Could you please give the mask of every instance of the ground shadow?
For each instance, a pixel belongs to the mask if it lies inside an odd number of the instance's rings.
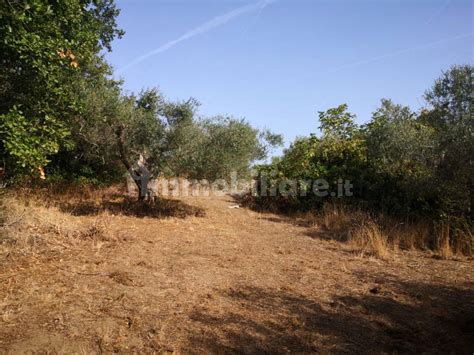
[[[59,204],[60,210],[76,216],[95,215],[101,212],[107,211],[114,214],[144,218],[142,217],[161,218],[170,217],[185,218],[190,216],[205,217],[205,212],[203,208],[186,204],[182,201],[169,199],[159,199],[153,203],[145,203],[128,198],[114,199],[103,198],[100,202],[86,201],[64,202]]]
[[[299,211],[290,209],[285,211],[277,209],[278,208],[265,207],[265,205],[259,205],[255,203],[252,196],[245,194],[231,194],[230,196],[234,202],[247,209],[264,214],[272,214],[272,216],[264,216],[261,218],[270,222],[277,223],[291,224],[296,226],[309,228],[313,226],[314,222],[307,218]]]
[[[472,284],[458,288],[429,284],[398,282],[391,285],[391,292],[377,291],[373,289],[362,295],[337,297],[326,303],[319,303],[306,296],[286,291],[253,287],[245,287],[223,292],[221,296],[225,299],[226,309],[212,312],[203,307],[195,309],[189,318],[196,324],[199,331],[190,334],[189,345],[195,351],[201,351],[217,353],[274,353],[305,352],[368,353],[420,352],[441,353],[448,352],[471,353],[474,348],[472,334],[474,334],[474,289]],[[404,301],[397,300],[397,295],[405,296]]]
[[[337,229],[339,228],[330,229],[320,226],[315,225],[315,219],[308,217],[312,215],[303,213],[289,209],[286,212],[276,208],[266,208],[263,206],[257,205],[249,195],[232,194],[231,196],[235,202],[240,204],[243,207],[262,214],[261,219],[274,223],[278,223],[287,224],[299,227],[304,228],[304,234],[309,237],[314,239],[331,240],[342,242],[347,242],[347,229],[343,228]],[[317,213],[314,210],[313,213]]]
[[[303,233],[304,235],[313,239],[317,239],[329,241],[348,242],[348,237],[347,228],[337,228],[329,229],[323,226],[316,225],[314,220],[297,214],[277,214],[274,216],[263,216],[259,218],[273,223],[280,223],[300,227],[304,229]]]

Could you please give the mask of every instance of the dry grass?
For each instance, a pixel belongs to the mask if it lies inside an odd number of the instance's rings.
[[[73,248],[80,240],[86,240],[94,242],[109,240],[113,237],[108,232],[108,226],[110,222],[110,217],[106,212],[87,219],[78,219],[63,213],[56,207],[47,207],[34,201],[16,197],[5,197],[4,204],[7,208],[6,217],[2,229],[4,236],[0,242],[2,246],[2,252],[10,258],[17,256],[38,255],[45,253],[50,253],[67,248]]]
[[[385,239],[390,253],[395,236],[417,249],[418,238],[406,237],[360,215],[347,215],[340,209],[327,214],[325,219],[315,215],[296,218],[227,207],[236,203],[230,198],[187,198],[175,201],[162,201],[147,212],[126,199],[120,189],[57,191],[52,189],[33,192],[27,189],[6,196],[7,215],[3,222],[0,251],[0,353],[210,353],[367,352],[472,352],[474,275],[472,259],[434,259],[429,252],[406,250],[396,258],[358,257],[350,249],[364,250],[364,255],[376,255],[372,249],[383,251],[378,242]],[[336,242],[334,234],[336,229],[345,232]],[[399,225],[396,230],[409,232]]]
[[[388,258],[392,253],[402,250],[430,250],[443,259],[455,257],[471,256],[474,239],[469,226],[455,228],[454,224],[444,223],[437,224],[429,221],[419,221],[415,222],[403,221],[382,215],[372,216],[367,213],[342,206],[327,204],[322,212],[308,217],[314,225],[323,227],[327,235],[336,240],[348,242],[352,245],[363,255],[374,255],[381,258]]]
[[[372,221],[370,221],[361,225],[354,229],[349,231],[349,239],[350,243],[360,249],[362,255],[369,254],[374,254],[378,257],[385,259],[389,257],[390,253],[390,247],[388,237],[380,227],[379,225]]]

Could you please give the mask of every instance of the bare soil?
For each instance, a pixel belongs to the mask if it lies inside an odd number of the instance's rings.
[[[161,353],[165,352],[192,353],[383,352],[443,352],[472,353],[474,349],[474,263],[473,259],[440,260],[428,252],[400,251],[387,260],[362,256],[348,245],[327,238],[322,230],[304,220],[239,208],[228,208],[236,202],[230,197],[190,197],[172,201],[160,201],[156,208],[139,209],[115,197],[103,196],[99,201],[73,200],[50,203],[36,210],[38,221],[27,225],[29,233],[37,227],[37,233],[27,238],[32,252],[20,252],[13,239],[3,241],[0,256],[0,352],[9,353],[35,352],[44,353]],[[43,228],[47,213],[51,229]]]

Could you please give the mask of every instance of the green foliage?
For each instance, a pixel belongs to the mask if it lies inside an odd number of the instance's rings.
[[[143,92],[136,98],[124,100],[133,106],[121,110],[129,113],[129,117],[123,115],[120,124],[125,126],[127,132],[125,145],[129,154],[128,159],[135,162],[140,154],[146,160],[148,169],[156,175],[181,176],[193,178],[205,178],[209,179],[228,178],[233,170],[241,174],[247,174],[253,161],[264,158],[272,147],[281,143],[281,137],[273,134],[268,131],[260,131],[251,127],[246,121],[228,117],[202,118],[196,117],[199,104],[194,98],[181,102],[167,102],[157,90],[149,90]]]
[[[374,208],[405,214],[416,213],[426,213],[433,210],[433,203],[436,198],[432,186],[433,171],[436,158],[435,152],[436,146],[435,132],[432,127],[424,123],[407,107],[394,104],[390,100],[382,99],[381,107],[374,112],[371,120],[363,129],[364,137],[367,147],[367,159],[370,164],[371,173],[365,178],[370,185],[365,193],[365,197]]]
[[[429,124],[433,126],[436,131],[437,150],[436,151],[438,158],[435,174],[437,192],[440,196],[440,209],[444,215],[467,216],[474,222],[474,107],[473,103],[474,81],[474,67],[469,65],[453,67],[442,75],[426,93],[425,98],[429,106],[429,110],[425,112],[422,117]]]
[[[451,218],[474,221],[474,115],[472,103],[473,66],[454,66],[443,75],[425,95],[428,106],[418,114],[405,107],[384,98],[368,123],[359,128],[355,123],[353,115],[347,112],[347,105],[342,105],[319,113],[321,135],[312,134],[308,137],[299,138],[285,151],[283,156],[270,164],[257,166],[258,176],[267,176],[269,188],[274,189],[287,179],[298,180],[299,196],[279,197],[275,201],[298,208],[318,208],[326,199],[303,193],[304,187],[301,181],[324,179],[331,185],[337,179],[350,180],[354,186],[354,196],[344,202],[365,206],[372,210],[411,217],[428,215],[436,219]],[[260,196],[259,200],[264,204],[269,200]]]
[[[264,158],[270,147],[280,143],[281,137],[253,129],[247,122],[230,118],[202,119],[197,117],[198,102],[193,99],[182,102],[169,102],[155,89],[144,90],[137,95],[123,95],[120,83],[109,79],[110,69],[103,59],[101,51],[111,49],[111,42],[124,33],[117,29],[115,20],[119,12],[112,0],[71,0],[56,2],[42,0],[10,1],[0,2],[0,153],[10,175],[27,174],[48,164],[47,172],[51,179],[100,182],[118,179],[142,155],[151,173],[212,178],[229,174],[231,170],[247,172],[252,161]]]
[[[463,122],[472,123],[474,109],[472,104],[473,98],[473,81],[474,67],[471,65],[462,65],[460,66],[454,66],[437,79],[431,89],[425,93],[425,98],[431,109],[428,115],[428,119],[432,125],[440,129]]]
[[[22,111],[19,110],[14,106],[8,113],[0,115],[0,133],[3,147],[21,168],[42,166],[48,163],[47,156],[57,153],[61,142],[65,141],[69,133],[62,124],[47,114],[42,117],[35,120],[25,118]]]
[[[80,177],[102,181],[107,181],[122,177],[125,172],[123,158],[133,167],[141,155],[149,171],[154,175],[179,176],[202,179],[229,178],[232,171],[242,174],[249,174],[251,162],[265,158],[271,148],[281,143],[281,136],[252,128],[246,121],[229,117],[201,118],[197,116],[198,102],[194,99],[178,102],[168,102],[157,89],[144,90],[136,96],[132,95],[128,96],[121,94],[120,83],[102,79],[91,85],[83,85],[80,89],[84,115],[74,117],[70,126],[75,147],[68,151],[62,151],[54,157],[49,169],[50,173],[61,174],[69,180],[76,180]],[[117,130],[123,131],[121,143],[117,136]],[[121,145],[123,149],[124,157],[120,155]]]
[[[357,127],[354,121],[355,117],[356,116],[346,111],[348,107],[345,103],[336,108],[332,108],[326,111],[327,112],[321,111],[319,113],[320,129],[325,137],[333,136],[338,138],[342,140],[349,140],[354,134],[357,130]]]
[[[324,177],[330,180],[341,178],[347,178],[351,176],[353,168],[364,164],[365,154],[365,149],[363,140],[361,139],[359,129],[354,121],[354,115],[347,112],[347,105],[340,105],[339,107],[327,110],[326,112],[319,112],[320,129],[322,133],[321,138],[314,134],[309,137],[297,139],[285,153],[278,165],[284,176],[292,178],[307,178]]]
[[[285,151],[283,157],[269,165],[259,165],[257,170],[260,177],[265,176],[269,189],[275,189],[291,180],[296,184],[297,196],[285,196],[283,200],[293,208],[301,208],[305,209],[319,207],[327,198],[315,195],[310,192],[311,186],[308,186],[308,182],[313,182],[319,179],[323,179],[334,186],[340,179],[353,181],[359,178],[366,167],[366,147],[359,127],[354,123],[355,116],[347,112],[347,105],[340,105],[339,107],[330,109],[324,112],[319,112],[321,136],[313,134],[309,137],[300,137]],[[282,200],[277,204],[283,204]]]
[[[70,136],[67,132],[70,118],[81,113],[81,103],[76,94],[76,86],[78,82],[89,80],[102,76],[109,70],[98,53],[104,48],[110,48],[110,41],[123,33],[116,28],[115,19],[118,13],[113,2],[108,0],[96,1],[72,0],[56,2],[42,0],[12,1],[0,2],[0,115],[2,119],[0,126],[2,143],[0,150],[3,159],[7,161],[7,171],[22,169],[27,171],[47,163],[51,155],[56,153],[61,148],[67,148],[71,146]],[[18,124],[13,124],[11,120],[17,120]],[[31,153],[33,158],[27,159]]]
[[[199,144],[197,148],[197,163],[196,168],[191,175],[193,177],[204,177],[208,179],[229,178],[232,172],[236,172],[241,176],[249,173],[251,163],[266,157],[268,151],[273,147],[281,144],[281,136],[275,135],[267,131],[260,132],[244,120],[230,117],[215,117],[217,118],[201,120],[198,124],[201,138],[198,140]]]

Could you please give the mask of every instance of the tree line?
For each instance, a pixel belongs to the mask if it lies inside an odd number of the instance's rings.
[[[448,218],[454,218],[472,223],[474,219],[474,158],[473,65],[457,65],[444,72],[424,94],[425,106],[416,113],[406,106],[397,104],[388,99],[382,99],[380,105],[366,124],[358,125],[345,104],[319,113],[319,132],[296,139],[280,158],[275,159],[272,163],[257,166],[258,175],[267,177],[267,188],[275,188],[288,179],[299,182],[297,187],[299,191],[307,189],[305,181],[322,178],[331,183],[341,179],[350,181],[353,186],[353,197],[343,199],[344,203],[374,211],[407,217],[426,216],[436,220]],[[329,200],[338,198],[329,196],[321,197],[316,194],[298,193],[293,196],[285,194],[274,200],[259,193],[256,200],[261,204],[271,204],[279,208],[308,209],[320,207]]]
[[[58,1],[34,0],[22,1],[8,0],[0,4],[0,151],[4,173],[10,183],[32,176],[42,176],[44,171],[50,181],[70,181],[99,184],[118,180],[128,170],[141,175],[135,163],[141,156],[151,173],[209,179],[228,176],[232,170],[242,174],[248,173],[252,162],[266,157],[271,148],[282,144],[282,137],[267,130],[256,129],[243,119],[230,116],[202,117],[198,114],[199,102],[193,98],[178,102],[171,102],[156,88],[146,89],[137,94],[125,94],[122,81],[112,80],[112,69],[103,56],[111,47],[112,41],[123,36],[124,32],[117,27],[116,19],[119,12],[113,0],[80,0]]]

